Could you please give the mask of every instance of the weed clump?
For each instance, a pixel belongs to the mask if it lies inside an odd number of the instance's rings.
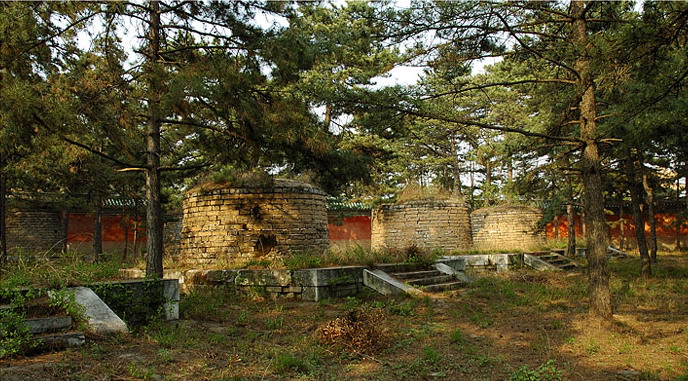
[[[332,346],[337,347],[357,353],[374,353],[386,348],[389,342],[389,334],[384,327],[384,323],[386,316],[383,310],[378,308],[359,307],[348,312],[324,324],[317,329],[316,336],[320,342]]]

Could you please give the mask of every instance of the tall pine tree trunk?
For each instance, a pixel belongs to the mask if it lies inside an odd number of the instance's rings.
[[[124,236],[124,246],[122,254],[122,261],[126,262],[128,254],[129,244],[129,238],[130,222],[130,218],[128,214],[124,213],[124,216],[122,222],[123,222]]]
[[[456,197],[460,196],[462,194],[461,189],[462,185],[460,175],[461,177],[460,164],[458,154],[458,150],[456,144],[456,140],[454,135],[451,135],[449,141],[451,150],[452,158],[452,166],[453,178],[452,195]]]
[[[96,209],[94,221],[94,229],[93,248],[94,256],[96,261],[100,261],[102,257],[103,252],[102,223],[102,213],[101,200],[99,196],[96,203]]]
[[[6,214],[6,196],[7,192],[6,187],[6,168],[7,162],[4,154],[0,150],[0,262],[4,262],[7,257]]]
[[[64,210],[60,212],[62,228],[63,238],[62,253],[65,254],[68,252],[69,248],[69,210]]]
[[[474,171],[475,173],[475,167],[473,162],[471,162],[470,174],[469,178],[470,196],[470,201],[471,207],[475,207],[474,197],[475,187],[475,176]]]
[[[620,241],[619,239],[620,250],[624,251],[625,247],[625,228],[624,211],[624,207],[623,205],[624,201],[622,196],[620,200],[619,217],[620,226],[619,224]]]
[[[584,187],[583,200],[587,225],[588,267],[590,304],[590,311],[593,315],[605,318],[611,317],[612,310],[606,250],[607,244],[607,229],[604,211],[604,201],[598,135],[596,123],[597,117],[595,89],[588,52],[591,48],[588,38],[585,16],[586,2],[572,1],[571,6],[573,21],[573,45],[580,50],[575,63],[575,68],[578,74],[578,90],[581,97],[579,102],[580,116],[580,137],[584,142],[581,159],[582,182]]]
[[[650,248],[650,258],[651,262],[657,262],[657,253],[658,249],[656,229],[655,206],[654,194],[654,190],[650,185],[647,173],[643,173],[643,186],[645,191],[647,208],[648,212],[648,218],[651,230],[649,250]]]
[[[634,161],[629,153],[626,165],[627,177],[630,185],[631,203],[635,226],[635,232],[639,253],[640,251],[641,263],[641,267],[640,272],[642,277],[647,278],[651,277],[651,264],[646,241],[645,230],[645,223],[643,214],[641,208],[641,199],[642,193],[641,186],[638,182]]]
[[[567,231],[568,236],[567,251],[567,256],[571,257],[575,257],[576,245],[575,218],[575,213],[574,206],[571,199],[570,204],[567,204],[567,226],[568,224]]]
[[[161,105],[162,87],[160,75],[160,28],[160,13],[158,1],[151,1],[149,5],[150,11],[148,69],[148,96],[149,118],[147,126],[146,146],[147,150],[146,171],[147,227],[147,247],[146,278],[163,278],[162,258],[163,248],[163,233],[161,199],[160,162],[161,150],[160,146],[161,130]]]

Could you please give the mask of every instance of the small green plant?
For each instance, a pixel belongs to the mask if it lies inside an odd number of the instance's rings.
[[[267,259],[251,259],[245,263],[243,267],[246,268],[270,268],[272,264],[273,264],[271,260]]]
[[[435,349],[431,347],[427,346],[423,348],[423,357],[426,362],[431,365],[435,365],[439,363],[441,358],[439,354],[436,349]]]
[[[240,326],[246,325],[249,321],[249,312],[245,310],[239,311],[236,317],[236,324]]]
[[[23,353],[33,348],[38,344],[32,337],[29,327],[25,322],[25,317],[23,313],[12,309],[0,309],[0,358],[9,357]]]
[[[173,360],[172,352],[168,349],[163,348],[159,350],[158,351],[158,356],[160,360],[164,363],[171,363]]]
[[[457,329],[457,330],[452,331],[450,335],[450,342],[453,344],[459,345],[463,345],[467,343],[467,339],[464,333],[461,331]]]
[[[289,269],[294,270],[298,269],[315,268],[322,267],[323,265],[322,256],[309,253],[301,252],[292,252],[290,256],[284,259],[284,265]]]
[[[129,374],[132,378],[138,379],[149,380],[153,379],[155,375],[153,374],[152,370],[142,367],[142,365],[136,362],[132,361],[127,366],[127,370]]]
[[[390,314],[394,315],[403,316],[414,316],[416,307],[416,303],[417,303],[415,299],[411,299],[409,300],[404,300],[400,302],[391,301],[387,308]]]
[[[270,318],[266,319],[265,324],[266,322],[266,327],[270,330],[278,330],[284,327],[284,318],[283,316],[279,316],[272,319]]]
[[[588,344],[585,349],[588,354],[590,355],[594,355],[598,353],[600,349],[600,346],[595,342],[591,340]]]
[[[82,329],[86,322],[85,311],[85,307],[76,302],[74,292],[67,289],[61,289],[57,290],[53,290],[49,291],[50,299],[49,305],[52,307],[64,310]]]
[[[278,374],[283,374],[291,372],[304,373],[308,372],[310,368],[310,364],[304,359],[300,357],[297,357],[290,353],[278,353],[275,358],[275,369]]]
[[[508,381],[556,381],[562,379],[562,372],[556,368],[556,360],[549,360],[535,369],[530,369],[526,364],[510,374]]]
[[[355,309],[359,307],[362,303],[361,300],[355,297],[346,297],[345,301],[344,302],[343,307],[346,311],[350,311]]]
[[[477,325],[481,328],[483,328],[483,329],[488,327],[492,324],[492,320],[484,314],[482,313],[475,313],[470,317],[470,321]]]
[[[673,353],[680,354],[684,352],[684,348],[683,346],[673,345],[668,347],[669,351]]]

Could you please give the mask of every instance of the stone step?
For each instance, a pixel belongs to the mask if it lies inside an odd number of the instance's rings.
[[[453,290],[458,289],[463,287],[467,283],[460,281],[453,281],[455,282],[450,282],[423,286],[423,290],[427,292],[439,292]]]
[[[413,286],[420,285],[424,285],[423,286],[427,285],[440,284],[450,282],[457,279],[451,275],[439,275],[437,276],[427,277],[416,279],[407,280],[406,283]]]
[[[393,273],[408,272],[418,271],[423,270],[427,270],[428,267],[426,265],[409,263],[393,263],[389,264],[376,264],[372,267],[381,270],[389,274]]]
[[[436,270],[421,270],[423,271],[400,272],[391,273],[390,275],[396,278],[401,280],[412,279],[417,279],[435,276],[442,275],[442,273]]]
[[[73,322],[71,316],[56,316],[52,317],[32,318],[24,320],[29,327],[31,334],[35,335],[65,330],[71,327]]]
[[[35,349],[35,351],[41,351],[62,349],[70,347],[80,346],[85,343],[85,336],[83,332],[66,332],[60,333],[45,334],[33,336],[33,339],[40,341],[39,345]]]
[[[543,261],[546,261],[552,264],[559,263],[569,263],[569,260],[565,258],[558,257],[554,257],[556,258],[543,259]]]

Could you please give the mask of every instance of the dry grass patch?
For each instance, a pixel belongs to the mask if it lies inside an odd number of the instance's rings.
[[[319,341],[330,346],[337,347],[352,351],[355,353],[376,353],[389,346],[391,340],[391,336],[386,328],[387,319],[386,314],[382,309],[378,308],[359,307],[335,318],[322,325],[317,329],[316,334]]]

